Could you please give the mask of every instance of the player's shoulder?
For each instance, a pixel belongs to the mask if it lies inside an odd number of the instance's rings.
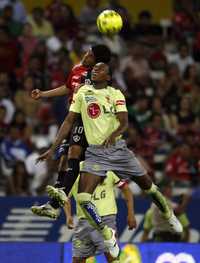
[[[109,89],[109,93],[113,96],[116,96],[120,94],[120,95],[123,94],[120,89],[112,86],[108,86],[107,88]]]
[[[113,185],[119,182],[120,180],[120,179],[116,174],[111,171],[109,171],[108,173],[107,171],[107,176],[108,182],[109,182]]]
[[[92,95],[93,93],[94,88],[92,87],[94,86],[86,84],[84,85],[83,85],[79,88],[78,92],[84,93],[84,94],[88,95]]]
[[[72,72],[74,72],[78,71],[83,70],[87,71],[86,67],[84,66],[80,63],[75,65],[74,65],[72,69]]]

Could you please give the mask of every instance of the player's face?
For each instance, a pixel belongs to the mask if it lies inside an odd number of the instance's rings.
[[[95,63],[95,59],[94,55],[92,51],[92,49],[89,49],[85,55],[84,54],[83,60],[83,64],[86,66],[93,66]]]
[[[93,67],[92,71],[91,76],[92,81],[99,82],[109,81],[110,79],[109,73],[109,69],[107,65],[103,63],[98,63]]]

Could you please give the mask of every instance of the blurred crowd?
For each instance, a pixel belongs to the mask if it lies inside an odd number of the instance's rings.
[[[190,1],[184,0],[174,1],[174,11],[170,19],[162,19],[159,23],[155,23],[153,15],[148,10],[144,10],[132,17],[121,1],[111,0],[102,8],[99,0],[86,0],[80,14],[76,16],[72,7],[61,0],[53,0],[45,9],[35,6],[29,14],[20,0],[0,0],[0,153],[0,184],[2,193],[8,195],[28,195],[43,194],[45,184],[53,182],[57,164],[54,160],[47,163],[42,163],[35,165],[34,161],[39,154],[50,145],[67,111],[67,98],[63,97],[54,99],[32,100],[29,93],[35,88],[43,90],[52,89],[64,84],[71,69],[74,65],[80,62],[82,56],[91,44],[104,43],[113,51],[111,65],[113,86],[120,88],[126,96],[129,114],[129,128],[126,136],[129,147],[134,150],[144,163],[157,183],[166,177],[171,178],[176,186],[185,187],[198,187],[200,180],[200,52],[200,4],[196,0]],[[101,35],[98,31],[95,23],[98,14],[103,10],[108,8],[113,9],[121,14],[124,26],[119,35]]]

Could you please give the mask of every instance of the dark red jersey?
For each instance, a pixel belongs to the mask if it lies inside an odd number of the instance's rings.
[[[66,86],[69,90],[70,88],[70,99],[72,96],[74,91],[81,83],[85,83],[86,80],[89,72],[90,72],[91,69],[82,65],[83,64],[79,64],[74,66],[69,75],[66,82]]]

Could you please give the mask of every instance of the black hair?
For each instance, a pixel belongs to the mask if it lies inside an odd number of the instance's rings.
[[[91,47],[93,53],[95,57],[95,62],[97,63],[101,62],[105,63],[109,63],[111,58],[111,52],[109,48],[105,45],[94,45],[93,47],[92,45],[92,49]]]

